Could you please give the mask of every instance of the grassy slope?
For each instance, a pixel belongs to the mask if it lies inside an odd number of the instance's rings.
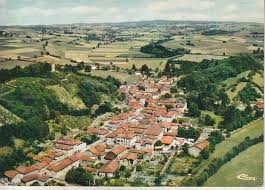
[[[263,142],[258,144],[251,147],[239,154],[239,155],[223,166],[220,169],[216,174],[209,178],[207,182],[206,181],[205,186],[239,186],[261,186],[263,183],[263,156],[264,146]],[[246,181],[238,179],[237,176],[241,174],[247,174],[248,176],[255,177],[255,181]]]
[[[8,110],[4,108],[4,107],[0,105],[0,127],[3,124],[8,124],[17,123],[21,121],[21,118],[20,118]]]
[[[59,99],[62,103],[66,104],[69,108],[76,109],[82,109],[86,108],[85,104],[83,102],[76,94],[72,94],[68,92],[65,88],[59,85],[52,85],[54,86],[49,86],[48,89],[51,89]]]
[[[257,73],[253,76],[253,82],[259,86],[259,87],[263,88],[264,86],[264,78],[261,74]]]

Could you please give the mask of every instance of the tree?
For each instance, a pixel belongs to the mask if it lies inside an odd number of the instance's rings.
[[[155,142],[154,146],[162,146],[162,142],[159,140]]]
[[[150,75],[150,71],[147,65],[145,63],[141,68],[141,72],[144,76],[145,75],[149,76]]]
[[[209,158],[209,151],[206,149],[205,149],[201,151],[200,154],[202,158],[206,160],[207,159]]]
[[[165,105],[165,106],[167,110],[168,111],[173,108],[175,108],[170,104],[169,104]]]
[[[169,61],[167,61],[167,62],[164,69],[163,74],[167,75],[171,74],[171,69]]]
[[[154,180],[154,182],[156,186],[160,186],[162,181],[162,177],[160,176],[158,177]]]
[[[137,71],[137,69],[135,65],[136,64],[133,64],[132,69],[133,71]]]
[[[172,98],[172,95],[168,93],[164,94],[162,98],[169,99],[167,98]]]
[[[201,115],[201,111],[199,110],[197,105],[193,103],[189,106],[189,116],[194,117],[199,117]]]
[[[111,112],[112,110],[112,104],[109,102],[106,101],[102,104],[101,104],[95,112],[96,115],[101,115],[107,112]]]
[[[188,150],[189,146],[186,142],[182,147],[182,150],[184,154],[188,154]]]
[[[213,126],[215,123],[214,117],[213,119],[210,115],[207,114],[205,117],[204,124],[207,126]]]

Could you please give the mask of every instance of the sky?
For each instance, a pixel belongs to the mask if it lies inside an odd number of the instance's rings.
[[[264,0],[0,0],[0,25],[24,25],[55,24],[86,23],[117,22],[149,20],[182,20],[205,21],[232,21],[257,22],[264,23]]]

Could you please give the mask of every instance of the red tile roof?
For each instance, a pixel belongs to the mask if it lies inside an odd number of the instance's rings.
[[[9,178],[13,178],[18,174],[20,173],[14,170],[8,170],[10,171],[6,171],[5,170],[4,175]]]
[[[62,170],[72,164],[73,164],[73,162],[70,158],[66,158],[56,163],[50,164],[51,165],[47,168],[51,170],[52,170],[56,172],[58,172]]]
[[[39,169],[35,166],[33,165],[31,166],[19,166],[16,168],[16,172],[17,170],[19,173],[26,174],[30,173]]]
[[[25,183],[35,180],[40,180],[38,181],[46,182],[50,177],[46,175],[32,174],[25,176],[20,180]]]
[[[153,126],[155,127],[151,127],[146,130],[145,135],[156,136],[157,136],[162,132],[162,128],[159,126]]]
[[[79,141],[69,140],[60,139],[56,141],[56,144],[60,144],[72,146],[81,144],[83,142]]]
[[[118,155],[125,151],[127,148],[124,146],[121,145],[117,147],[110,151],[114,154],[117,155]]]
[[[85,166],[87,167],[83,167],[86,171],[90,173],[94,173],[98,171],[97,170],[96,168],[91,168],[93,167]]]
[[[99,171],[101,173],[113,173],[118,170],[119,166],[118,162],[115,160],[111,160],[113,161],[110,161],[102,166]]]
[[[163,136],[161,139],[161,143],[164,144],[169,145],[173,142],[174,138],[175,137],[169,136]]]
[[[48,162],[44,161],[42,162],[40,162],[35,165],[39,170],[44,168],[48,166],[50,164]]]
[[[207,140],[204,140],[204,141],[197,143],[192,146],[194,146],[202,150],[206,149],[208,147],[209,143]]]
[[[125,155],[120,158],[120,160],[126,159],[129,160],[136,160],[138,157],[139,156],[135,153],[129,153]]]

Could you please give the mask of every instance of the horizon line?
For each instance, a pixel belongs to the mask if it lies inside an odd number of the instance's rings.
[[[8,27],[21,26],[25,27],[30,26],[47,26],[62,25],[66,25],[83,24],[116,24],[129,23],[146,22],[164,21],[177,22],[209,22],[226,23],[248,23],[263,24],[264,26],[264,22],[252,21],[226,21],[208,20],[166,20],[163,19],[159,20],[143,20],[129,21],[111,22],[112,21],[106,22],[83,22],[65,23],[47,24],[27,24],[23,25],[19,24],[3,25],[0,25],[0,27]]]

